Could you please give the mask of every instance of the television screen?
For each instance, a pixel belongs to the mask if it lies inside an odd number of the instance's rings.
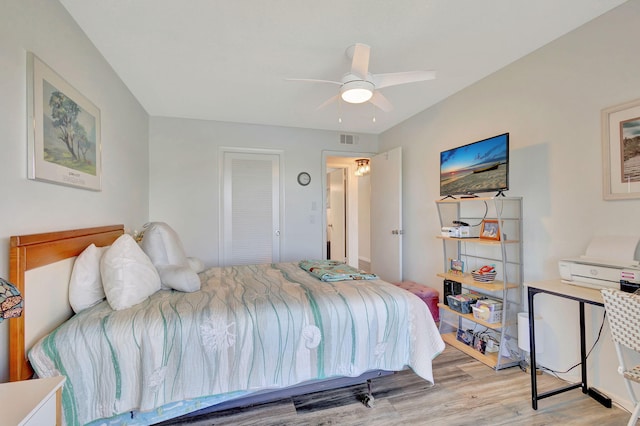
[[[449,196],[462,194],[471,195],[484,192],[496,191],[500,192],[508,189],[509,161],[509,132],[462,146],[441,152],[440,157],[440,196]]]

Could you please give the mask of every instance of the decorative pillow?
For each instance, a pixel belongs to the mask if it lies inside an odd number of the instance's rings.
[[[140,303],[160,289],[160,279],[156,269],[148,257],[130,235],[122,234],[104,254],[100,263],[100,267],[105,295],[110,306],[115,310],[125,309]]]
[[[202,260],[198,258],[194,257],[189,257],[187,258],[190,268],[197,274],[205,270],[205,266]]]
[[[191,292],[199,290],[201,283],[196,271],[191,268],[190,263],[178,234],[167,224],[163,222],[152,222],[146,225],[141,243],[142,248],[158,271],[161,281],[162,289],[173,289],[185,292]]]
[[[73,310],[77,313],[102,301],[105,297],[100,271],[100,261],[102,256],[109,247],[96,247],[95,244],[90,244],[76,259],[72,271],[69,288],[69,301]]]

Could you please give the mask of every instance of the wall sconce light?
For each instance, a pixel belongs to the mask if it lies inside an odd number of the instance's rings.
[[[23,309],[23,297],[15,286],[2,278],[0,278],[0,323],[5,319],[21,316]]]
[[[356,167],[355,176],[360,177],[365,175],[369,173],[370,171],[369,159],[357,159],[356,162]]]

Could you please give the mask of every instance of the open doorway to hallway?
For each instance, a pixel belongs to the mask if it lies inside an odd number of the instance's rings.
[[[335,260],[343,261],[352,266],[370,272],[370,252],[371,248],[370,235],[370,198],[371,188],[369,175],[356,176],[356,159],[369,158],[369,154],[344,153],[337,155],[328,155],[324,157],[326,174],[325,221],[326,254],[325,258]]]

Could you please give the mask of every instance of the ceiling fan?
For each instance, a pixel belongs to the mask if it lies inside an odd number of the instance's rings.
[[[357,104],[369,101],[377,107],[384,111],[389,111],[393,108],[391,104],[378,90],[386,87],[434,79],[437,73],[433,70],[425,71],[414,71],[378,74],[369,73],[370,46],[361,43],[357,43],[346,49],[346,54],[352,59],[351,70],[343,76],[340,81],[336,81],[316,79],[287,79],[291,81],[298,81],[315,82],[336,84],[340,86],[340,92],[320,105],[318,110],[341,97],[345,102]]]

